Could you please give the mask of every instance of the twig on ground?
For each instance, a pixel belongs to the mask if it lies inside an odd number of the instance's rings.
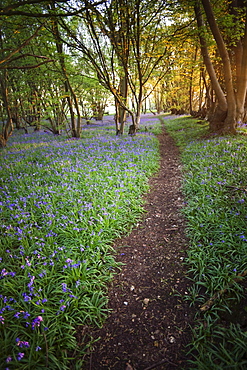
[[[243,277],[245,277],[247,274],[247,270],[245,270],[242,274],[238,274],[237,276],[229,286],[230,287],[228,287],[217,292],[211,297],[210,297],[208,301],[207,301],[200,307],[200,311],[204,312],[210,309],[214,303],[216,299],[220,298],[223,294],[225,294],[228,290],[233,284],[235,282],[241,282]]]
[[[242,187],[233,186],[227,185],[224,186],[227,188],[228,188],[233,191],[242,191],[247,192],[247,188],[242,186]]]

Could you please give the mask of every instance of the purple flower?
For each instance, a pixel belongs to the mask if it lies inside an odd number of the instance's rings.
[[[12,361],[12,357],[10,356],[8,356],[6,360],[7,364],[8,363]]]
[[[24,296],[24,301],[26,302],[31,301],[32,297],[31,299],[31,296],[27,295],[26,293],[22,293],[23,298]]]
[[[8,273],[5,268],[3,270],[2,268],[1,274],[2,276],[6,276]]]
[[[4,324],[4,317],[0,315],[0,323]]]
[[[72,298],[78,299],[78,297],[72,294],[69,294],[69,297]]]
[[[22,341],[18,338],[16,338],[16,342],[17,346],[19,346],[21,348],[26,347],[24,348],[29,348],[30,347],[29,342],[25,341]]]
[[[62,288],[63,292],[67,292],[67,284],[66,283],[62,283]]]
[[[23,312],[23,318],[26,319],[31,315],[27,312]]]
[[[41,322],[43,321],[43,320],[42,316],[37,316],[32,322],[32,329],[34,330],[35,327],[39,327]]]
[[[17,356],[17,360],[19,361],[24,357],[24,353],[19,352]]]
[[[42,350],[41,349],[41,347],[39,346],[37,346],[35,350],[36,351]]]
[[[29,289],[33,284],[35,277],[36,276],[32,276],[29,283],[28,284]]]

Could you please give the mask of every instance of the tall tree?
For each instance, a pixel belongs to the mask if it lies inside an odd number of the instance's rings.
[[[220,24],[219,17],[216,19],[215,13],[218,8],[214,8],[210,0],[197,0],[194,5],[195,13],[198,25],[202,56],[209,75],[217,99],[217,103],[214,111],[210,118],[210,127],[211,131],[232,134],[236,133],[236,122],[242,120],[244,112],[244,107],[246,98],[247,78],[247,30],[246,21],[247,13],[245,1],[231,1],[226,4],[222,2],[218,3],[224,11],[223,18],[226,14],[231,25],[232,34],[226,36],[224,29],[225,21]],[[224,86],[220,83],[209,52],[207,42],[207,30],[203,20],[203,14],[202,9],[203,9],[209,28],[217,46],[217,50],[222,62],[222,71],[224,79]],[[233,49],[229,47],[230,42],[238,43],[238,49],[242,50],[238,54],[238,58],[231,58],[230,53]],[[241,27],[239,28],[238,22],[240,21]],[[237,70],[237,78],[234,77]],[[233,9],[238,16],[234,15]]]
[[[79,26],[77,32],[73,32],[63,19],[63,25],[72,40],[70,46],[79,50],[87,57],[89,62],[94,66],[100,81],[113,95],[119,106],[126,110],[132,116],[133,132],[134,134],[139,126],[142,103],[146,96],[144,96],[144,88],[148,83],[155,70],[157,76],[158,73],[156,84],[166,72],[165,63],[161,64],[164,60],[165,55],[168,56],[166,44],[166,29],[164,21],[165,2],[135,0],[130,1],[124,0],[119,1],[115,0],[108,1],[104,0],[101,5],[97,5],[92,1],[86,0],[85,3],[86,10],[81,17],[84,21],[83,25]],[[128,105],[127,94],[127,85],[129,89],[132,98],[132,106]]]
[[[81,115],[78,102],[78,99],[72,86],[70,80],[68,73],[67,74],[66,64],[63,47],[63,43],[60,32],[58,23],[57,18],[53,16],[56,10],[55,6],[53,4],[50,8],[51,13],[52,31],[54,38],[58,55],[60,66],[63,78],[65,91],[67,102],[69,108],[71,125],[72,137],[80,138],[81,134]],[[77,117],[75,117],[74,108],[76,111]]]

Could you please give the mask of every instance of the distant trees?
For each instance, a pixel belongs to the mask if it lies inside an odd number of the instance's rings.
[[[12,21],[7,17],[0,17],[0,95],[5,113],[3,120],[2,134],[0,136],[0,146],[5,146],[7,141],[13,130],[13,121],[17,122],[17,127],[20,127],[19,116],[20,100],[17,96],[21,82],[23,86],[23,80],[20,76],[25,76],[26,70],[32,70],[51,61],[49,57],[41,54],[38,52],[33,50],[32,45],[33,41],[41,32],[43,26],[36,22],[31,25],[29,23],[29,28],[27,30],[27,23],[25,19],[18,18]]]
[[[188,24],[181,32],[176,52],[177,60],[168,79],[163,80],[169,91],[165,93],[171,97],[166,100],[168,106],[174,107],[174,111],[180,111],[207,118],[210,125],[210,131],[221,134],[235,134],[237,125],[247,121],[246,106],[247,71],[247,4],[245,0],[234,0],[213,2],[209,0],[181,0],[174,3],[174,13],[172,17],[171,27]]]
[[[68,7],[66,1],[53,1],[49,2],[32,0],[15,3],[6,0],[0,8],[0,99],[1,124],[0,146],[5,146],[14,127],[27,130],[27,126],[33,126],[35,130],[40,130],[41,123],[55,134],[59,134],[64,127],[72,137],[81,137],[81,110],[76,93],[80,93],[80,105],[82,102],[81,85],[83,81],[82,76],[83,68],[78,69],[76,64],[65,48],[58,20],[66,16],[76,14],[83,9]],[[91,114],[95,113],[95,107],[91,106]]]
[[[132,134],[137,132],[140,122],[140,115],[145,107],[144,103],[149,97],[152,107],[159,113],[166,109],[176,113],[187,113],[208,118],[211,131],[221,133],[235,133],[237,124],[246,121],[247,53],[247,5],[245,0],[218,1],[213,3],[209,0],[178,0],[173,2],[160,0],[102,0],[64,1],[26,0],[15,2],[3,0],[0,7],[0,108],[2,131],[0,137],[0,146],[5,146],[14,126],[25,129],[30,124],[37,130],[44,125],[55,134],[59,134],[64,127],[72,137],[80,137],[82,117],[91,117],[102,118],[109,93],[114,98],[116,111],[115,117],[116,133],[123,134],[127,113],[132,119]]]
[[[116,104],[116,132],[123,133],[125,114],[127,111],[132,118],[133,132],[135,133],[139,126],[142,105],[147,96],[143,94],[145,90],[149,93],[166,73],[168,68],[170,51],[167,45],[167,29],[165,23],[165,2],[138,0],[129,1],[125,0],[104,0],[98,5],[93,1],[85,0],[85,11],[80,16],[82,23],[78,23],[77,29],[71,29],[69,23],[62,19],[61,23],[71,40],[68,44],[71,49],[77,48],[94,68],[101,84],[114,96]],[[152,76],[154,85],[149,85],[149,91],[146,88]],[[128,96],[130,96],[131,104],[129,104]]]

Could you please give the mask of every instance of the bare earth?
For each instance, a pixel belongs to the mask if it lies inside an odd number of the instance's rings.
[[[102,338],[94,344],[93,351],[87,356],[85,370],[91,370],[112,369],[116,370],[183,369],[189,369],[187,361],[189,357],[186,353],[191,334],[189,326],[193,324],[194,312],[183,298],[190,284],[183,261],[187,244],[185,233],[185,222],[180,212],[183,205],[183,197],[181,191],[181,166],[178,149],[169,135],[164,132],[159,135],[161,157],[160,170],[150,181],[150,191],[146,196],[145,213],[140,221],[129,235],[116,241],[117,260],[125,264],[115,278],[109,289],[109,308],[112,310],[103,328],[90,333],[95,338]]]

